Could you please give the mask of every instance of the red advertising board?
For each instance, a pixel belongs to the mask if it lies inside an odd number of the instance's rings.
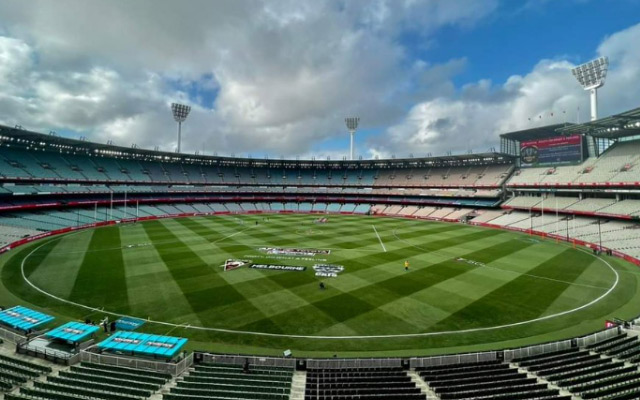
[[[582,137],[579,135],[572,135],[570,136],[561,136],[550,138],[538,140],[526,141],[520,143],[520,148],[531,146],[535,146],[538,148],[544,148],[561,146],[570,145],[577,145],[581,144]]]
[[[549,166],[582,163],[584,154],[583,147],[583,139],[581,135],[572,135],[570,136],[559,136],[537,140],[525,141],[520,143],[520,157],[522,166]]]

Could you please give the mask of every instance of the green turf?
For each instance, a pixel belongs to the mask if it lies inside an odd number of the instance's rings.
[[[603,295],[614,284],[615,275],[605,262],[586,252],[554,241],[534,240],[522,234],[457,224],[361,216],[330,216],[327,224],[316,224],[312,215],[248,215],[187,218],[122,225],[84,231],[31,244],[1,257],[3,290],[0,299],[5,305],[19,304],[36,306],[64,318],[99,318],[102,314],[64,303],[37,292],[23,281],[21,267],[31,282],[46,292],[75,302],[116,312],[176,324],[177,327],[148,323],[144,330],[190,337],[192,347],[220,351],[274,354],[288,348],[307,355],[425,354],[486,349],[527,344],[584,334],[600,329],[608,317],[629,318],[637,315],[638,272],[633,265],[611,258],[606,259],[622,277],[611,293],[591,306],[557,317],[540,319],[578,308]],[[220,266],[227,258],[250,259],[258,263],[308,266],[305,272],[268,271],[245,268],[224,272]],[[331,254],[311,257],[271,256],[258,250],[261,246],[330,249]],[[329,289],[321,291],[311,266],[322,262],[343,265],[346,270],[336,278],[323,278]],[[184,328],[188,326],[283,335],[274,337]],[[403,269],[404,260],[410,261],[409,272]],[[385,339],[366,337],[394,335]],[[313,338],[287,337],[299,334]]]

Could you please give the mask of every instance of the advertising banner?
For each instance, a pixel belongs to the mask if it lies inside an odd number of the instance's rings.
[[[248,267],[254,269],[274,270],[281,271],[294,271],[301,272],[306,270],[306,267],[302,266],[279,265],[269,264],[253,264]]]
[[[340,273],[344,270],[344,266],[340,265],[324,264],[317,264],[313,266],[315,272],[315,276],[320,277],[337,277],[339,273]]]
[[[311,257],[317,255],[326,255],[330,254],[330,250],[322,249],[308,249],[286,248],[280,248],[264,247],[257,250],[272,255],[302,256],[309,256]]]
[[[526,167],[538,166],[537,167],[577,164],[583,162],[584,152],[583,139],[581,135],[573,135],[571,136],[562,136],[538,140],[526,141],[520,143],[520,152],[521,166]]]

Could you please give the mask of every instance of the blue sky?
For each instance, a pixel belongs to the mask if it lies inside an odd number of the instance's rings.
[[[495,82],[505,82],[510,76],[527,74],[541,59],[566,59],[578,64],[588,61],[596,57],[596,48],[607,36],[636,24],[640,13],[640,0],[605,0],[600,2],[592,1],[536,1],[527,3],[518,1],[501,2],[495,14],[471,26],[444,26],[435,35],[425,38],[421,32],[409,31],[402,34],[399,41],[407,51],[409,60],[423,59],[435,64],[446,63],[453,59],[466,59],[466,64],[451,79],[458,90],[465,85],[486,79]],[[346,138],[342,140],[328,140],[318,144],[318,148],[335,150],[345,146]],[[361,130],[360,138],[378,135],[384,131],[385,127]],[[572,80],[572,76],[567,76],[568,81]]]
[[[455,78],[456,85],[460,85],[482,79],[490,79],[496,82],[505,81],[510,75],[527,73],[540,59],[567,58],[577,63],[585,62],[595,57],[595,50],[606,36],[638,23],[640,12],[640,1],[629,0],[573,1],[562,0],[533,3],[529,6],[522,6],[520,1],[503,2],[495,15],[469,29],[454,27],[444,28],[437,36],[437,44],[423,52],[413,43],[407,43],[408,47],[414,48],[419,56],[438,62],[445,62],[451,58],[464,57],[470,62],[468,68]]]
[[[175,127],[167,106],[176,100],[194,106],[185,126],[183,148],[190,152],[204,148],[210,153],[342,158],[347,154],[348,138],[343,120],[348,114],[361,116],[361,129],[357,135],[357,154],[365,158],[480,151],[497,146],[498,133],[556,121],[547,117],[564,109],[574,119],[578,107],[586,111],[589,100],[570,75],[570,67],[604,54],[611,58],[610,74],[601,94],[601,116],[640,106],[640,89],[635,89],[640,75],[639,25],[640,0],[450,0],[323,0],[179,2],[168,0],[111,1],[87,0],[34,1],[4,0],[0,8],[0,122],[47,132],[52,129],[70,136],[87,136],[90,140],[171,150],[175,147]],[[527,122],[541,114],[546,118]]]

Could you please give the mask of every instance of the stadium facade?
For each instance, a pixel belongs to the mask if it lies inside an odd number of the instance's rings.
[[[0,127],[1,227],[0,242],[7,250],[26,240],[55,232],[131,220],[186,215],[230,213],[290,212],[379,214],[486,224],[511,229],[525,230],[596,245],[634,258],[640,256],[640,249],[633,240],[639,238],[634,224],[640,214],[640,178],[638,174],[640,125],[640,108],[619,115],[580,125],[564,124],[501,134],[501,152],[436,157],[380,160],[282,160],[199,156],[134,149],[64,138],[8,127]],[[523,165],[522,150],[534,143],[538,146],[552,141],[545,162]],[[600,219],[601,235],[594,239],[593,227]],[[578,138],[575,144],[565,144],[567,138]],[[575,224],[587,226],[583,229],[573,229]]]
[[[640,265],[640,109],[583,124],[564,124],[502,134],[500,152],[437,157],[378,160],[280,160],[203,156],[143,150],[70,139],[0,126],[0,242],[2,253],[40,238],[99,226],[163,218],[221,214],[299,213],[380,215],[463,223],[525,232],[588,247],[595,252],[605,252]],[[410,399],[515,398],[570,399],[572,394],[584,398],[637,398],[640,375],[634,363],[640,358],[640,345],[628,320],[613,328],[584,337],[517,349],[432,357],[345,360],[341,359],[318,360],[218,355],[195,352],[196,367],[163,397],[167,399],[208,398],[326,399],[369,398]],[[84,357],[82,366],[6,395],[7,399],[44,398],[144,398],[156,393],[194,362],[194,354],[179,360],[172,371],[166,361],[109,358],[95,354]],[[11,357],[0,363],[0,368],[20,373],[0,375],[0,381],[7,389],[51,372],[48,368]],[[114,348],[150,341],[157,351],[174,345],[162,338],[138,337],[113,337]],[[304,370],[305,385],[295,386],[301,375],[293,370]],[[4,338],[21,342],[20,335],[14,333]]]

